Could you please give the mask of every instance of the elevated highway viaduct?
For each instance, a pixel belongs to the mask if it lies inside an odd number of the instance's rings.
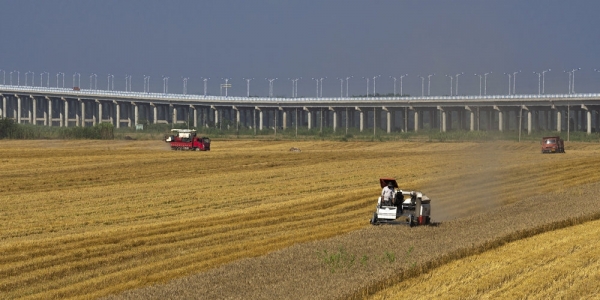
[[[110,122],[117,128],[125,126],[132,127],[143,122],[155,124],[162,123],[172,124],[186,122],[189,116],[190,125],[210,127],[226,124],[238,125],[261,130],[265,128],[279,128],[284,129],[294,126],[304,127],[310,129],[328,127],[336,131],[345,128],[356,128],[362,131],[378,128],[386,132],[417,131],[424,129],[438,129],[443,132],[454,130],[487,131],[527,130],[529,134],[537,130],[554,131],[584,131],[589,134],[600,129],[600,93],[582,94],[506,95],[468,96],[384,97],[290,98],[248,97],[232,97],[95,90],[79,90],[25,86],[0,85],[0,116],[13,119],[18,123],[28,123],[43,126],[92,126],[101,122]]]

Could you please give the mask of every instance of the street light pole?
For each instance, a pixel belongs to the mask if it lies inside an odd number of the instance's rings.
[[[373,92],[373,96],[376,97],[376,78],[380,77],[382,75],[376,75],[378,76],[374,76],[373,79],[373,86],[374,84]]]
[[[450,80],[450,96],[454,95],[453,94],[453,76],[451,75],[445,75],[445,76],[450,78],[451,82]]]
[[[538,95],[541,95],[541,74],[542,76],[541,72],[539,73],[534,71],[533,73],[538,75]]]
[[[512,83],[511,79],[512,75],[509,73],[503,73],[508,76],[508,95],[511,95],[511,83]]]
[[[430,89],[431,77],[435,75],[435,73],[433,74],[428,75],[428,96],[430,96]]]
[[[320,83],[320,96],[318,97],[322,97],[322,89],[323,85],[322,83],[323,79],[325,79],[328,77],[323,77],[319,79]]]
[[[316,81],[316,96],[318,99],[319,95],[319,80],[316,78],[311,78]]]
[[[575,88],[574,90],[575,82],[575,71],[577,71],[581,69],[582,68],[576,68],[578,69],[573,69],[572,72],[572,93],[575,94]]]
[[[459,76],[464,74],[464,72],[462,72],[457,74],[456,75],[456,84],[455,93],[458,97],[458,78]]]
[[[273,82],[277,79],[279,78],[274,78],[270,79],[264,78],[269,81],[269,97],[273,97]]]
[[[250,85],[250,81],[255,78],[243,78],[243,80],[246,80],[247,84],[247,97],[250,97],[250,91],[249,93]]]
[[[475,76],[479,76],[479,96],[483,95],[482,94],[482,75],[480,74],[474,74]]]
[[[518,71],[514,72],[513,73],[513,88],[512,90],[513,94],[516,94],[516,74],[521,72],[521,70]]]
[[[546,70],[542,71],[542,94],[545,94],[545,73],[551,71],[551,69]]]
[[[187,83],[189,79],[189,77],[182,77],[183,83],[183,94],[187,94]]]
[[[338,78],[336,79],[340,80],[340,98],[344,97],[343,96],[343,85],[344,79],[342,78]]]
[[[489,73],[484,73],[484,95],[487,95],[487,75],[491,74],[493,72],[487,72]]]
[[[394,80],[393,89],[394,92],[393,93],[394,98],[396,95],[396,84],[397,78],[392,76],[388,76]]]
[[[228,90],[229,86],[228,81],[230,78],[220,78],[225,81],[225,84],[223,86],[225,89],[225,96],[228,97]]]
[[[203,79],[204,87],[204,96],[208,95],[207,94],[207,81],[211,78],[201,78]]]
[[[369,95],[369,78],[367,77],[363,77],[363,79],[366,79],[367,87],[366,96],[368,99]]]
[[[419,76],[422,80],[422,93],[421,97],[425,96],[424,95],[424,81],[425,77],[418,75],[418,78]]]
[[[354,76],[348,76],[350,77],[346,77],[346,97],[348,97],[348,92],[349,86],[348,88],[349,84],[349,79],[353,77]]]
[[[400,78],[400,97],[404,96],[403,95],[403,78],[409,75],[407,74],[403,75],[401,75]]]

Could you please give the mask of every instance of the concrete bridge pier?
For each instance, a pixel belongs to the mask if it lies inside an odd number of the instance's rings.
[[[587,134],[590,135],[591,135],[591,125],[592,117],[591,110],[589,110],[587,106],[583,104],[581,104],[581,109],[585,111],[586,115],[586,126]]]
[[[388,134],[391,133],[392,121],[392,111],[389,109],[385,107],[382,107],[382,110],[386,112],[386,131]]]
[[[420,125],[419,118],[419,111],[413,107],[409,108],[413,111],[413,128],[414,132],[418,132],[419,128],[419,123]]]
[[[263,110],[262,110],[257,107],[256,106],[256,111],[257,109],[259,113],[258,122],[258,123],[256,127],[261,131],[263,130]]]
[[[75,125],[78,126],[85,127],[86,116],[85,111],[85,101],[83,101],[80,99],[78,99],[78,101],[80,108],[80,114],[81,116],[79,121],[76,121],[77,124]]]
[[[0,96],[2,96],[2,105],[0,107],[0,116],[1,118],[5,118],[6,104],[6,99],[4,95],[1,95]]]
[[[359,112],[359,132],[363,132],[364,128],[364,113],[362,109],[358,107],[355,107],[355,110]]]
[[[34,96],[30,95],[31,101],[30,112],[31,110],[31,118],[30,123],[34,125],[37,125],[37,104],[37,100]]]
[[[98,119],[98,123],[102,123],[104,122],[103,115],[103,102],[97,99],[94,101],[97,103]]]
[[[22,106],[22,102],[21,98],[17,95],[15,95],[15,96],[17,100],[17,123],[20,124],[21,124]]]
[[[474,131],[475,125],[475,113],[470,106],[465,106],[465,110],[469,112],[469,129],[470,131]]]
[[[556,131],[560,133],[562,129],[562,114],[560,109],[556,108],[555,107],[556,111]]]
[[[115,101],[113,101],[113,106],[116,112],[115,113],[115,118],[116,118],[115,122],[116,128],[120,128],[121,120],[121,105],[119,102]]]
[[[130,127],[132,127],[132,125],[136,125],[139,123],[139,107],[135,102],[131,102],[131,106],[133,107],[133,124],[129,123],[131,124]]]

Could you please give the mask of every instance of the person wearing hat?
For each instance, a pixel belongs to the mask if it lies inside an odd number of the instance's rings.
[[[388,182],[387,186],[384,187],[382,191],[381,197],[383,206],[391,206],[394,204],[395,196],[395,191],[394,186],[392,182]]]

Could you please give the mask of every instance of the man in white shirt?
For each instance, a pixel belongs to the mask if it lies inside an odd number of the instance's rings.
[[[382,191],[381,198],[382,196],[382,203],[380,203],[384,206],[391,206],[393,205],[395,201],[395,191],[394,186],[392,182],[388,182],[387,186],[384,187]]]

